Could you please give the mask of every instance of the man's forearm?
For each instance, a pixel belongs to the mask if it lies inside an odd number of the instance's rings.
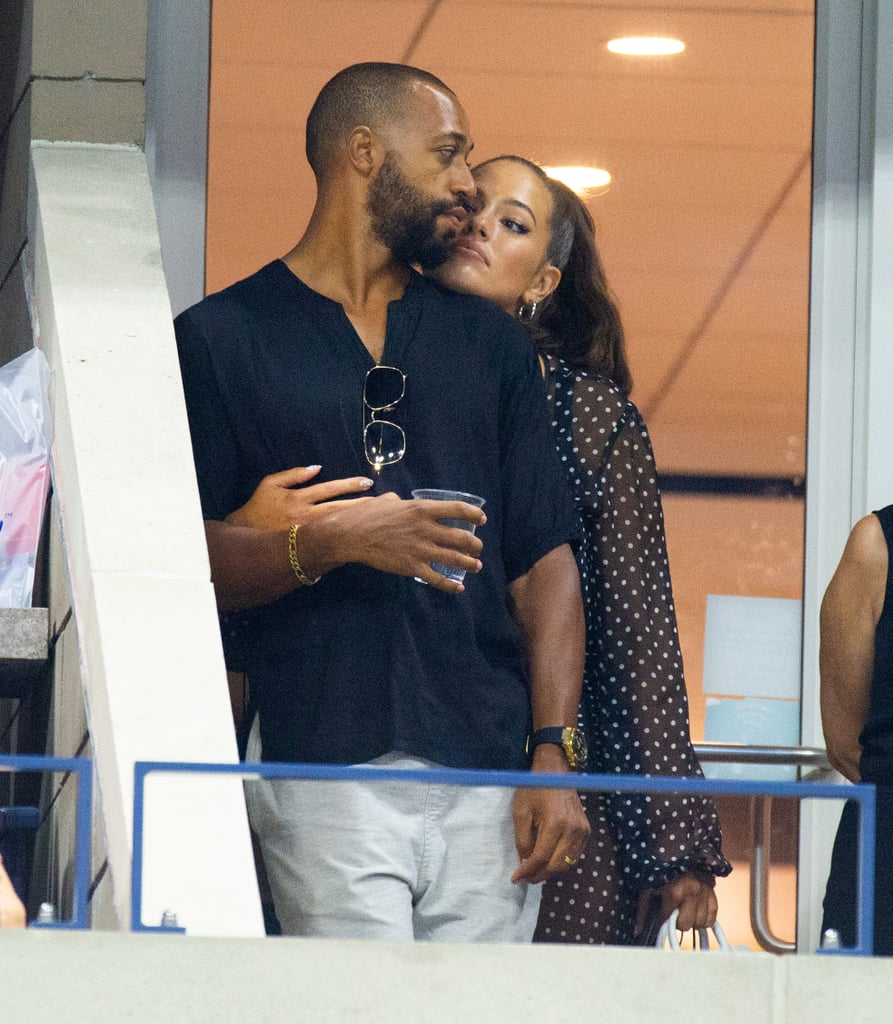
[[[578,569],[569,545],[561,545],[539,560],[528,573],[511,584],[510,591],[514,603],[516,617],[524,632],[529,662],[533,724],[535,729],[553,726],[572,726],[576,724],[582,685],[585,645],[585,628]],[[543,770],[566,770],[567,766],[559,747],[544,744],[536,748],[533,767]]]
[[[474,573],[480,571],[481,540],[471,531],[443,525],[441,519],[466,519],[478,526],[487,520],[482,510],[462,502],[414,501],[401,499],[393,493],[372,498],[331,502],[293,510],[292,522],[301,523],[296,539],[297,556],[305,576],[314,577],[351,562],[399,575],[422,578],[430,585],[455,594],[464,590],[463,584],[448,579],[430,567],[433,561]],[[283,596],[300,585],[289,561],[289,528],[272,529],[246,525],[244,513],[239,522],[205,520],[206,539],[219,610],[230,611],[266,604]],[[265,524],[270,517],[260,516]]]
[[[540,559],[527,574],[509,585],[516,616],[525,634],[531,681],[531,701],[534,728],[576,725],[582,684],[584,653],[584,621],[577,565],[569,546],[563,545]],[[516,791],[513,814],[519,864],[512,876],[513,882],[541,883],[551,873],[566,870],[577,862],[585,847],[590,828],[576,790],[522,788]],[[535,747],[531,768],[537,772],[567,772],[570,767],[560,746],[545,743]]]
[[[205,521],[205,531],[212,577],[219,611],[233,611],[265,604],[283,596],[299,585],[287,557],[288,531],[264,531],[217,521]]]
[[[267,604],[289,593],[301,585],[289,559],[289,530],[271,531],[235,525],[225,522],[205,520],[205,530],[211,571],[218,607],[222,611],[233,611]],[[312,577],[342,564],[334,553],[338,548],[338,523],[319,519],[302,525],[296,538],[296,550],[301,567],[307,576]]]

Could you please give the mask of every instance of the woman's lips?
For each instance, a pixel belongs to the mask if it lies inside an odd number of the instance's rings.
[[[465,238],[461,238],[454,243],[454,252],[467,256],[480,262],[486,266],[490,265],[489,264],[483,252],[479,246],[471,240]]]

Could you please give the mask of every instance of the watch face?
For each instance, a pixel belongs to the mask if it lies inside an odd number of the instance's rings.
[[[565,741],[565,749],[570,767],[577,770],[586,771],[588,759],[588,750],[584,732],[578,728],[568,727],[565,731],[564,737]]]

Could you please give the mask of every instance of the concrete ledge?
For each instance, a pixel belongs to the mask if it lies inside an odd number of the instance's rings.
[[[20,698],[27,695],[34,680],[46,664],[48,653],[48,610],[44,608],[21,609],[13,608],[0,608],[0,697]]]
[[[777,958],[757,953],[720,954],[574,946],[424,945],[288,939],[207,939],[178,936],[25,931],[0,933],[4,1019],[73,1024],[103,1020],[174,1024],[311,1020],[318,1024],[361,1020],[366,1024],[453,1024],[457,1021],[485,1021],[489,1024],[549,1024],[556,1021],[609,1022],[613,1024],[690,1024],[694,1021],[721,1021],[725,1024],[780,1024],[788,1022],[886,1018],[893,995],[893,975],[888,962],[812,956]]]

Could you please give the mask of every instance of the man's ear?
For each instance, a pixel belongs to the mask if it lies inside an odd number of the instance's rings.
[[[522,304],[527,305],[534,303],[541,304],[543,300],[555,291],[561,279],[561,271],[554,265],[546,264],[538,271],[530,285],[521,296]]]
[[[353,168],[365,176],[371,176],[379,167],[382,159],[381,144],[369,126],[361,125],[353,129],[347,139],[347,152],[348,158]]]

